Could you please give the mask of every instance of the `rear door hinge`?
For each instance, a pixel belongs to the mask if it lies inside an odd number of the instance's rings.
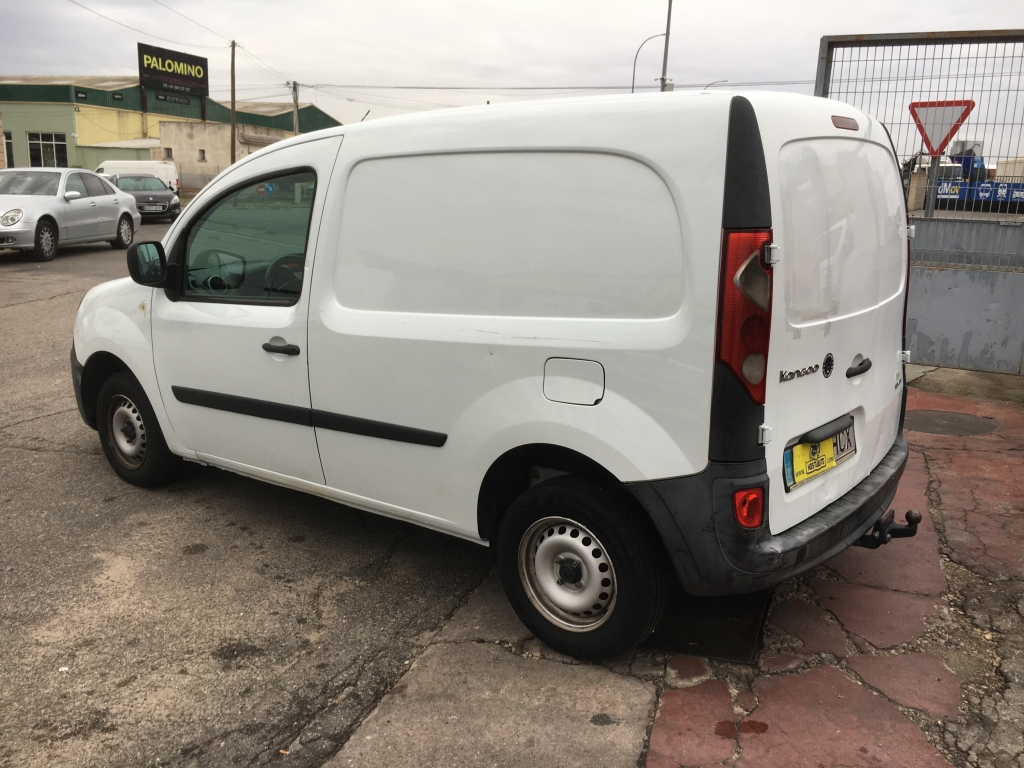
[[[781,261],[781,249],[779,245],[775,244],[768,244],[764,246],[764,255],[765,263],[770,266],[777,264]]]
[[[763,445],[771,442],[773,434],[773,430],[770,426],[762,424],[758,429],[758,443]]]
[[[916,225],[909,225],[907,228],[907,235],[908,239],[915,239],[916,235]]]
[[[908,350],[902,350],[900,354],[901,362],[908,365],[911,361],[911,352]]]

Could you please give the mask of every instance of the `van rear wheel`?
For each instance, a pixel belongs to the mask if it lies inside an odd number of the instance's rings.
[[[500,525],[497,548],[499,573],[511,604],[531,632],[554,649],[582,660],[600,661],[626,652],[648,637],[663,614],[667,589],[664,559],[659,541],[644,515],[622,489],[577,476],[561,476],[533,486],[515,501]]]

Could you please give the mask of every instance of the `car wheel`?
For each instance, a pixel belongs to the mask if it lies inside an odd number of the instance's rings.
[[[36,261],[51,261],[55,257],[58,246],[58,234],[56,226],[52,222],[44,220],[40,222],[36,229],[35,242],[35,246],[31,253]]]
[[[150,402],[143,389],[133,375],[124,370],[110,376],[100,388],[97,403],[97,429],[104,454],[115,472],[125,480],[137,486],[152,487],[162,485],[173,479],[182,461],[168,449]]]
[[[129,247],[133,240],[133,227],[132,222],[129,216],[125,215],[118,221],[117,232],[117,236],[114,240],[110,241],[112,247],[120,249],[125,249]]]
[[[661,544],[644,514],[623,489],[582,477],[568,475],[541,482],[522,494],[512,505],[500,525],[497,548],[498,568],[507,596],[523,623],[540,639],[558,651],[583,660],[600,661],[629,651],[653,631],[664,611],[667,586],[667,569]]]

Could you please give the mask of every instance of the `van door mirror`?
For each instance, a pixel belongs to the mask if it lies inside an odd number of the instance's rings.
[[[81,196],[80,192],[71,190],[73,191],[65,191],[64,197],[67,201],[71,201],[80,198]]]
[[[161,243],[157,242],[132,243],[127,252],[127,264],[130,276],[136,282],[142,285],[154,287],[161,287],[167,278],[167,271],[166,257]]]

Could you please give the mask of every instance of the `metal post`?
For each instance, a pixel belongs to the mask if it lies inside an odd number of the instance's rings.
[[[924,218],[934,218],[940,163],[940,157],[935,156],[931,158],[931,163],[928,173],[926,192],[925,211]]]
[[[231,92],[230,117],[230,161],[233,165],[236,160],[236,107],[235,84],[235,53],[236,43],[233,39],[231,42],[231,65],[230,70]]]
[[[668,10],[666,27],[664,51],[662,72],[660,80],[661,85],[660,89],[663,93],[666,89],[667,62],[668,60],[670,33],[672,5],[672,0],[668,0]]]
[[[298,94],[298,85],[297,81],[292,81],[293,113],[293,131],[294,135],[299,135],[299,117]]]
[[[146,88],[140,84],[140,105],[142,117],[142,138],[148,138],[148,122],[147,97]]]

